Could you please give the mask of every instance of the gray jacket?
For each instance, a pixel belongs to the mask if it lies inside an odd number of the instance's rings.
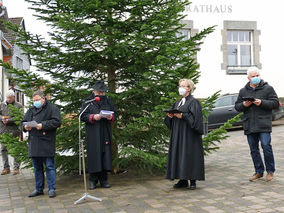
[[[12,133],[14,137],[20,136],[20,132],[21,132],[18,125],[15,124],[14,121],[13,117],[12,117],[8,119],[8,123],[5,125],[2,121],[2,117],[5,116],[11,116],[9,111],[9,107],[6,101],[0,104],[0,134],[8,133]],[[19,103],[15,101],[15,102],[11,104],[19,108],[23,109],[23,106]]]
[[[244,112],[243,128],[246,135],[253,133],[270,132],[272,131],[272,110],[279,108],[279,100],[272,86],[262,80],[259,85],[259,86],[254,89],[250,86],[250,83],[247,83],[245,87],[240,90],[238,98],[235,104],[235,109],[240,112]],[[251,97],[259,99],[262,101],[260,107],[253,104],[249,107],[244,107],[242,97]]]

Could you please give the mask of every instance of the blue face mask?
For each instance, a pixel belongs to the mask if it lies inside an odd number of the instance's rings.
[[[33,104],[36,108],[41,108],[42,106],[42,104],[40,100],[38,101],[34,101]]]
[[[251,81],[253,85],[258,85],[259,84],[261,80],[260,77],[255,77],[251,78]]]

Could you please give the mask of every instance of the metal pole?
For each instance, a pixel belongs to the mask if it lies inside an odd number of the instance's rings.
[[[80,163],[79,168],[81,168],[81,157],[82,155],[83,170],[84,184],[84,188],[85,192],[82,197],[74,202],[75,205],[87,199],[93,200],[102,201],[102,199],[89,195],[87,189],[86,172],[85,165],[85,161],[84,146],[83,142],[81,138],[81,129],[80,120],[82,115],[90,105],[92,103],[89,103],[85,108],[79,115],[79,126],[78,124],[79,132],[79,165]],[[80,175],[80,171],[81,171],[80,169],[79,173]]]
[[[78,139],[79,143],[79,175],[83,174],[82,173],[81,164],[81,156],[82,158],[81,149],[81,136],[80,131],[81,133],[80,129],[81,131],[80,120],[80,114],[78,120],[79,134],[79,141]]]
[[[90,105],[92,103],[89,103],[79,115],[78,120],[79,136],[78,135],[79,147],[79,175],[83,174],[82,173],[81,169],[82,171],[81,165],[82,167],[81,159],[83,158],[83,154],[84,150],[81,145],[83,142],[81,138],[81,120],[80,122],[82,114],[85,112]]]

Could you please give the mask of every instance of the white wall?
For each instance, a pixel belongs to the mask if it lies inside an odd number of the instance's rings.
[[[16,59],[17,57],[23,60],[23,69],[26,70],[30,70],[30,64],[28,56],[24,54],[24,51],[19,48],[15,43],[13,46],[13,51],[12,64],[15,68],[16,66]]]
[[[221,70],[221,65],[223,62],[223,52],[221,51],[222,39],[221,31],[223,27],[224,20],[229,21],[257,21],[257,28],[261,33],[259,39],[259,43],[261,47],[260,56],[260,63],[262,64],[261,77],[271,85],[273,86],[279,96],[284,97],[284,71],[283,73],[284,66],[283,53],[284,45],[283,40],[284,30],[282,20],[284,20],[284,14],[281,6],[282,0],[276,0],[269,2],[265,1],[253,0],[248,1],[242,0],[192,0],[191,11],[186,11],[187,16],[185,20],[193,20],[194,28],[201,30],[210,26],[218,25],[213,33],[208,36],[205,40],[198,55],[198,61],[200,64],[201,77],[194,96],[199,98],[209,96],[214,92],[220,90],[224,93],[238,92],[240,88],[244,86],[248,81],[246,75],[228,75],[225,70]],[[206,7],[214,8],[210,11],[207,11]]]

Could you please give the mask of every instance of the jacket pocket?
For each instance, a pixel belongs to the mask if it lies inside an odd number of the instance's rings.
[[[248,118],[244,118],[243,121],[243,128],[244,130],[248,130],[249,128],[249,119]]]
[[[49,136],[40,136],[39,138],[38,136],[39,144],[39,152],[44,156],[48,156],[52,155],[55,149],[55,143],[53,142],[51,137]]]
[[[272,125],[272,116],[270,115],[259,115],[258,117],[257,124],[256,124],[259,129],[267,130],[271,129]]]

